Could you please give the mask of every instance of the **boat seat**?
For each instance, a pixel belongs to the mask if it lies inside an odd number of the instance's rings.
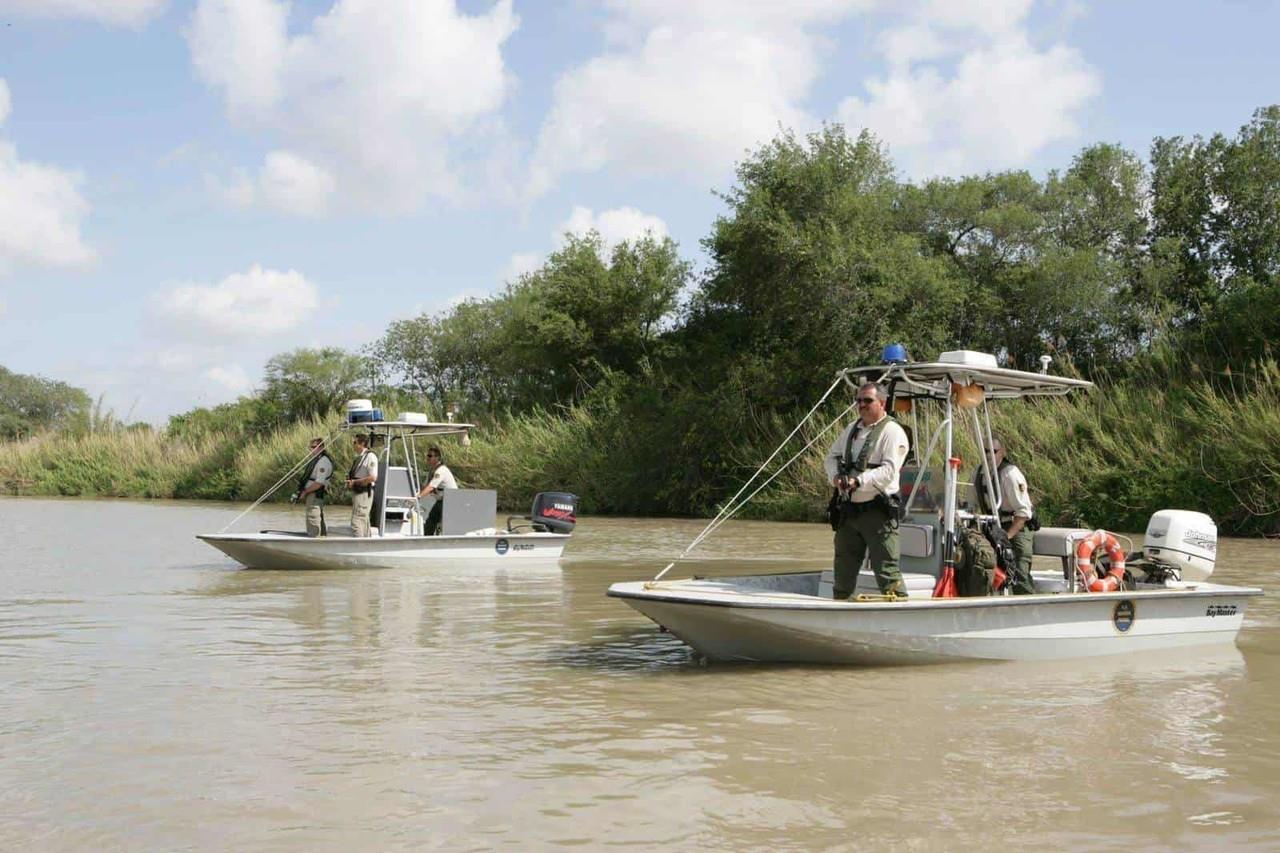
[[[1036,555],[1067,558],[1074,556],[1076,544],[1083,538],[1091,533],[1091,530],[1080,528],[1050,527],[1043,527],[1039,530],[1034,532],[1032,553]]]
[[[935,527],[930,525],[904,522],[899,525],[900,551],[902,556],[920,558],[933,557],[934,551]]]

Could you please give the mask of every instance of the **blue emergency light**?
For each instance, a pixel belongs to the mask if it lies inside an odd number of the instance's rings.
[[[908,363],[909,356],[905,346],[899,343],[893,343],[885,346],[882,353],[882,364]]]

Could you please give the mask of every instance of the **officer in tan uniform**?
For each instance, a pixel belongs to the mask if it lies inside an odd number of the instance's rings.
[[[824,460],[827,477],[843,499],[838,502],[839,516],[834,538],[834,598],[848,598],[855,590],[858,573],[865,556],[870,555],[870,563],[881,594],[905,600],[907,593],[899,567],[900,554],[897,511],[900,470],[908,454],[909,444],[905,430],[885,412],[887,393],[875,383],[866,383],[859,388],[856,400],[860,415],[833,443]]]
[[[988,462],[993,458],[998,472],[999,494],[999,512],[993,512],[986,471],[987,462],[976,469],[971,496],[979,509],[986,515],[997,515],[1013,549],[1019,571],[1025,578],[1030,578],[1033,546],[1033,532],[1041,526],[1035,516],[1026,478],[1017,466],[1006,459],[1002,441],[993,435],[987,454]]]
[[[306,508],[305,519],[307,535],[313,537],[325,535],[326,527],[323,510],[325,502],[328,483],[334,471],[334,462],[324,448],[324,438],[312,438],[309,444],[310,460],[300,479],[293,500],[302,499]]]
[[[424,528],[424,535],[436,535],[441,527],[444,497],[447,490],[457,490],[458,484],[450,469],[444,464],[441,448],[433,445],[428,449],[427,458],[429,467],[428,482],[418,491],[418,499],[434,496],[435,500],[427,516]]]
[[[348,473],[345,485],[352,493],[352,516],[351,523],[353,535],[359,537],[367,537],[371,536],[370,517],[373,501],[373,493],[378,474],[378,461],[376,455],[369,447],[369,438],[362,434],[356,434],[353,441],[357,457]]]

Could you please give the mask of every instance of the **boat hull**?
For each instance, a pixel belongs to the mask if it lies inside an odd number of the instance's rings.
[[[247,567],[277,570],[314,570],[422,568],[460,560],[487,560],[497,563],[557,560],[561,555],[569,534],[538,533],[473,536],[361,537],[340,536],[310,537],[261,533],[257,534],[204,534],[197,537]]]
[[[742,588],[720,581],[678,581],[667,584],[617,583],[608,591],[712,660],[874,665],[926,664],[965,659],[1038,660],[1119,654],[1232,643],[1242,626],[1247,600],[1261,590],[1204,583],[1183,589],[1164,589],[1104,594],[1051,594],[968,599],[914,599],[904,602],[829,601],[812,596]]]

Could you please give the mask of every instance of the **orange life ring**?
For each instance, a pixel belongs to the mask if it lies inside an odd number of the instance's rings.
[[[1119,589],[1125,572],[1125,555],[1114,535],[1104,530],[1099,529],[1088,535],[1077,544],[1075,555],[1075,565],[1087,589],[1092,592],[1112,592]],[[1104,549],[1110,560],[1110,567],[1106,575],[1101,577],[1097,576],[1093,563],[1093,554],[1100,548]]]

